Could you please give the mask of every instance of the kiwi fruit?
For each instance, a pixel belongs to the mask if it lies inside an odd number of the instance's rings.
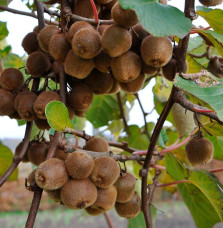
[[[55,158],[57,158],[63,161],[65,161],[66,156],[65,151],[59,148],[57,148],[55,152]]]
[[[14,156],[19,156],[20,153],[24,143],[23,141],[19,143],[15,149],[15,152]],[[22,159],[22,162],[29,162],[28,154],[27,151],[28,151],[27,149]]]
[[[55,202],[60,202],[61,201],[60,194],[60,189],[55,189],[57,190],[46,190],[44,191],[48,194],[46,195]]]
[[[223,78],[223,58],[222,58],[218,56],[215,56],[211,58],[208,64],[207,69],[207,70],[215,76],[219,78]]]
[[[101,36],[104,31],[109,25],[103,24],[98,27],[98,31],[100,34]]]
[[[119,26],[115,24],[108,26],[104,31],[101,38],[101,44],[104,51],[108,53],[110,57],[116,57],[121,55],[129,50],[132,44],[132,39],[131,35],[127,29],[122,28]]]
[[[30,94],[30,95],[33,93],[27,90],[25,90],[20,92],[16,95],[16,96],[14,100],[14,106],[15,110],[19,111],[18,110],[19,104],[22,98],[25,96]]]
[[[127,29],[137,24],[138,23],[138,19],[137,15],[135,11],[131,9],[127,9],[127,10],[122,8],[119,2],[115,2],[117,3],[112,7],[112,12],[111,10],[112,17],[115,23],[116,23],[120,26]]]
[[[157,73],[157,69],[144,63],[144,61],[142,61],[142,72],[146,74],[153,75],[155,75]]]
[[[2,58],[0,58],[0,75],[1,73],[4,69]]]
[[[185,147],[185,151],[189,162],[194,166],[203,164],[208,163],[212,160],[214,152],[214,147],[212,143],[209,139],[203,137],[195,136],[196,137],[192,137],[186,145]]]
[[[108,3],[103,5],[104,8],[109,9],[111,10],[114,5],[115,5],[118,0],[112,0]]]
[[[28,148],[27,152],[28,158],[30,162],[37,166],[44,162],[46,159],[47,154],[49,147],[49,146],[46,142],[42,141],[43,142],[33,141]]]
[[[66,169],[64,162],[59,159],[55,158],[49,158],[51,159],[45,161],[38,166],[35,173],[35,178],[37,185],[45,190],[55,190],[60,188],[68,181],[68,177]]]
[[[33,52],[38,51],[39,49],[39,44],[37,38],[37,33],[33,32],[31,32],[27,34],[22,41],[22,46],[27,53],[30,54]]]
[[[208,6],[206,7],[211,6],[215,6],[221,4],[223,1],[223,0],[199,0],[199,2],[205,6]]]
[[[114,79],[112,88],[111,89],[108,93],[107,91],[107,94],[114,94],[119,92],[120,88],[118,81],[115,79]]]
[[[159,0],[159,3],[166,5],[167,5],[167,0]]]
[[[120,203],[123,203],[129,201],[133,196],[135,192],[134,189],[135,191],[136,178],[132,175],[129,173],[123,173],[117,180],[114,185],[116,187],[117,193],[117,197],[116,201]]]
[[[86,144],[84,148],[85,150],[99,152],[108,152],[109,150],[109,146],[108,142],[104,139],[102,138],[94,137],[92,138],[86,142]]]
[[[84,59],[91,59],[98,55],[101,49],[100,34],[96,30],[89,28],[85,28],[81,29],[74,34],[72,41],[72,48],[75,54],[80,57]]]
[[[7,68],[3,70],[0,76],[0,85],[3,89],[12,90],[20,89],[24,82],[24,78],[23,75],[20,70],[19,70],[15,68]]]
[[[35,180],[35,171],[37,170],[33,170],[28,176],[27,178],[27,182],[28,186],[32,188],[33,187],[34,187],[36,183]]]
[[[14,102],[14,97],[12,93],[10,91],[3,89],[0,88],[0,101],[1,99],[0,106],[0,115],[10,115],[14,113],[15,112],[14,105],[13,106]]]
[[[141,73],[135,80],[129,82],[123,83],[124,82],[119,82],[119,84],[122,90],[126,92],[128,94],[133,94],[137,93],[140,89],[142,89],[143,86],[145,81],[145,74]]]
[[[74,23],[73,23],[70,28],[67,34],[66,33],[66,38],[71,44],[74,34],[81,29],[86,28],[94,29],[92,25],[90,23],[83,21],[78,21]]]
[[[47,121],[48,120],[42,119],[37,119],[34,121],[36,126],[41,130],[49,130],[51,128]]]
[[[120,217],[131,218],[132,218],[138,215],[141,209],[141,203],[139,195],[135,191],[135,193],[131,199],[130,201],[124,203],[120,203],[116,202],[115,207],[116,211]]]
[[[102,156],[95,159],[95,163],[94,168],[91,174],[91,178],[94,184],[98,187],[104,189],[108,188],[114,184],[118,178],[120,173],[120,168],[118,164],[113,158],[109,157]]]
[[[167,64],[170,59],[171,59],[172,55],[173,48],[172,47],[171,40],[167,37],[155,37],[151,35],[150,35],[143,39],[141,46],[141,54],[143,61],[148,65],[157,68],[159,68]]]
[[[91,105],[93,101],[93,93],[89,86],[85,84],[79,84],[74,86],[68,95],[68,101],[71,107],[76,111],[84,111],[88,109]]]
[[[36,51],[36,52],[31,53],[27,59],[26,64],[27,69],[29,74],[30,74],[35,77],[40,77],[44,76],[44,74],[48,72],[51,66],[51,63],[49,58],[48,55],[40,51]]]
[[[142,41],[145,37],[149,35],[149,34],[142,25],[141,23],[137,23],[137,24],[133,26],[130,30],[130,32],[132,36],[132,42],[131,51],[132,49],[135,53],[140,54],[140,48]]]
[[[9,115],[9,118],[19,120],[23,119],[19,116],[19,115],[17,111],[16,110],[13,114]]]
[[[64,67],[65,73],[66,73],[76,78],[81,79],[86,78],[93,69],[94,67],[94,60],[92,59],[84,59],[80,58],[74,53],[72,49],[68,52],[64,63]]]
[[[129,82],[135,80],[139,75],[141,71],[141,61],[139,56],[135,53],[131,51],[127,51],[126,53],[122,54],[122,55],[112,59],[111,64],[111,66],[112,72],[116,80],[120,82]]]
[[[79,117],[85,117],[86,115],[86,111],[75,111],[74,114]]]
[[[102,20],[111,20],[112,18],[111,14],[111,10],[106,8],[103,8],[100,12],[100,14],[98,15],[101,21]]]
[[[89,0],[77,0],[75,1],[74,2],[74,8],[73,13],[80,16],[87,18],[95,18],[93,8],[92,10],[92,6]],[[97,10],[98,15],[99,14],[101,9],[100,4],[99,5],[96,1],[95,4]]]
[[[115,187],[113,186],[110,187],[105,189],[102,189],[98,188],[97,191],[97,198],[95,202],[90,208],[95,209],[100,211],[104,210],[105,211],[110,210],[115,204],[117,195],[117,191]]]
[[[56,92],[50,91],[44,91],[38,96],[34,104],[34,110],[38,118],[42,119],[46,119],[45,110],[46,107],[49,102],[54,101],[61,101],[60,97]]]
[[[98,1],[98,3],[103,5],[106,4],[110,3],[112,0],[96,0],[97,3]]]
[[[67,40],[64,34],[64,33],[60,34],[55,34],[51,39],[49,43],[49,52],[52,57],[56,60],[63,61],[65,60],[67,54],[71,47],[69,42]]]
[[[33,108],[34,106],[35,100],[36,102],[37,96],[33,93],[31,93],[26,95],[22,97],[21,97],[18,108],[18,113],[21,118],[27,121],[32,121],[36,119],[37,119],[37,117],[35,113]]]
[[[111,66],[111,62],[112,58],[105,52],[102,50],[94,59],[95,67],[97,70],[104,73],[108,73]]]
[[[74,179],[84,179],[88,177],[91,173],[93,169],[94,165],[94,161],[92,157],[88,154],[84,152],[80,151],[74,151],[65,161],[65,165],[69,176],[70,176]]]
[[[193,114],[194,113],[188,110],[185,113],[185,108],[184,108],[180,105],[176,103],[175,103],[172,108],[172,114],[176,128],[179,134],[180,138],[184,137],[185,136],[191,132],[193,131],[193,130],[196,126],[194,122]]]
[[[80,209],[85,208],[90,206],[96,201],[97,197],[97,189],[93,183],[92,182],[92,181],[87,178],[86,179],[80,180],[69,180],[61,189],[61,195],[60,193],[62,203],[67,207],[71,209]]]
[[[111,74],[109,73],[103,73],[99,71],[96,69],[95,68],[85,80],[85,82],[92,90],[95,94],[105,94],[110,91],[113,85],[114,80]]]
[[[100,215],[105,212],[105,210],[97,208],[87,207],[85,210],[89,215],[96,216]]]
[[[44,52],[49,53],[49,44],[51,39],[55,34],[60,32],[60,31],[56,26],[52,25],[48,25],[46,26],[38,33],[37,37],[39,44],[39,45]]]

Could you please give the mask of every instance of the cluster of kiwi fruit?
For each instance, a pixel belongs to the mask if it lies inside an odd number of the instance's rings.
[[[66,154],[65,159],[53,158],[45,161],[38,165],[37,169],[32,172],[27,178],[28,184],[32,187],[35,183],[46,192],[50,199],[60,203],[71,209],[85,209],[88,214],[96,216],[101,214],[109,210],[114,206],[118,214],[122,217],[130,218],[136,216],[140,212],[141,204],[139,195],[135,191],[135,184],[136,180],[134,176],[129,173],[121,173],[119,164],[111,157],[101,156],[94,159],[92,156],[85,152],[86,151],[105,152],[109,150],[109,145],[105,139],[94,137],[87,141],[84,147],[85,151],[77,150],[70,154]]]

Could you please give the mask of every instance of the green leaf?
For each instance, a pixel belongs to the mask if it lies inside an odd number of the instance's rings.
[[[10,45],[7,46],[3,48],[5,49],[1,50],[0,51],[0,57],[3,58],[4,58],[8,55],[12,48]]]
[[[129,129],[129,134],[131,134],[127,137],[120,138],[119,141],[125,141],[129,143],[127,144],[131,147],[141,150],[146,150],[148,148],[149,142],[148,137],[144,134],[142,134],[142,130],[136,125],[131,125],[127,128]]]
[[[146,226],[144,217],[142,212],[140,212],[136,217],[132,218],[131,217],[128,221],[128,228],[137,228],[135,227],[140,228],[145,228]]]
[[[120,118],[120,113],[118,103],[116,97],[112,95],[98,95],[94,96],[93,104],[92,104],[90,109],[89,110],[86,114],[86,116],[87,120],[91,122],[95,128],[98,128],[103,126],[108,125],[109,121]]]
[[[167,85],[164,85],[163,80],[163,78],[159,76],[157,77],[156,78],[156,83],[154,87],[153,88],[153,92],[155,96],[156,96],[158,100],[162,102],[166,102],[168,99],[171,92],[172,86],[172,82],[168,81],[167,79],[166,84]]]
[[[189,93],[200,99],[210,105],[216,112],[218,116],[222,121],[223,119],[223,82],[222,78],[217,80],[221,83],[217,85],[212,87],[201,87],[196,84],[191,80],[187,80],[183,78],[180,76],[179,76],[175,78],[175,83],[174,81],[175,86],[176,86]]]
[[[155,0],[119,0],[121,6],[125,9],[134,9],[136,12],[140,21],[145,28],[150,33],[156,36],[178,36],[180,39],[187,35],[192,27],[191,19],[185,17],[184,13],[177,8],[169,5],[165,5],[155,2]]]
[[[187,51],[190,52],[194,49],[195,49],[203,44],[203,39],[199,36],[195,36],[197,37],[190,37]]]
[[[79,130],[83,130],[85,128],[86,122],[86,118],[75,116],[74,115],[72,122],[73,125],[75,129]]]
[[[181,161],[177,158],[170,152],[166,153],[164,158],[165,164],[167,171],[167,173],[177,181],[180,180],[184,180],[188,178],[188,174],[187,170],[183,165]]]
[[[196,73],[202,71],[200,70],[205,68],[194,58],[189,55],[187,55],[186,58],[188,64],[188,68],[187,73]]]
[[[202,34],[208,38],[213,44],[217,49],[222,57],[223,55],[223,34],[221,34],[211,30],[198,30],[198,32]]]
[[[26,121],[22,119],[21,120],[17,120],[18,126],[21,126],[26,124]]]
[[[164,148],[167,147],[165,145],[168,140],[168,137],[166,131],[162,129],[159,136],[158,141],[158,145]]]
[[[123,121],[120,119],[116,120],[113,120],[108,126],[108,130],[109,130],[114,134],[121,131],[124,127]]]
[[[6,25],[8,23],[0,21],[0,40],[3,40],[8,34],[9,33]]]
[[[0,145],[0,176],[3,176],[4,174],[10,166],[12,164],[13,158],[13,154],[9,148],[1,144]],[[18,178],[18,168],[16,168],[14,172],[11,175],[8,180],[17,180]]]
[[[223,10],[219,9],[215,9],[208,12],[206,12],[199,10],[197,12],[197,14],[204,18],[213,29],[215,31],[219,33],[223,33],[223,20],[222,22],[223,14]]]
[[[220,222],[220,220],[216,212],[211,204],[204,194],[195,186],[192,184],[179,184],[178,186],[180,193],[192,216],[195,222],[197,228],[212,228],[215,224]]]
[[[191,172],[189,178],[190,182],[194,184],[197,188],[199,188],[202,192],[207,198],[214,208],[218,215],[221,221],[223,221],[223,189],[216,183],[212,177],[206,170],[201,170],[203,171],[195,171]]]
[[[15,68],[19,68],[24,66],[24,62],[23,64],[21,57],[18,56],[18,55],[10,53],[10,54],[7,55],[3,60],[4,67],[7,68],[11,67]]]
[[[58,131],[64,131],[66,127],[71,128],[73,128],[72,122],[70,120],[68,110],[64,104],[62,102],[58,101],[52,101],[46,106],[45,111],[47,119],[48,122],[51,127]]]

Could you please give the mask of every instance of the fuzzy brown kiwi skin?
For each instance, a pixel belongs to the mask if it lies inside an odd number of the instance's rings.
[[[55,60],[64,61],[69,50],[70,50],[71,46],[70,44],[65,37],[64,33],[60,34],[55,34],[51,39],[49,43],[49,52],[50,54]]]
[[[36,126],[41,130],[49,130],[51,128],[47,121],[48,120],[39,119],[37,119],[34,121]]]
[[[49,102],[54,101],[61,101],[60,97],[56,92],[50,91],[44,91],[38,96],[34,104],[34,110],[38,118],[42,119],[46,119],[45,110],[46,107]]]
[[[87,28],[94,29],[92,25],[90,23],[83,21],[78,21],[74,23],[73,23],[70,28],[68,32],[67,34],[66,32],[66,36],[65,34],[67,40],[71,43],[74,35],[76,35],[74,34],[80,30],[80,29]]]
[[[115,78],[113,84],[113,85],[110,91],[106,93],[109,94],[114,94],[119,92],[120,91],[120,87],[118,82]]]
[[[83,79],[86,78],[93,69],[95,67],[93,59],[82,59],[80,58],[76,55],[75,54],[72,49],[68,52],[68,53],[65,59],[64,66],[65,73],[79,79]]]
[[[60,188],[68,181],[68,177],[66,169],[64,162],[59,159],[55,158],[50,158],[39,165],[36,170],[35,174],[35,178],[37,185],[45,190],[55,190]]]
[[[112,17],[115,22],[116,23],[120,26],[127,29],[137,24],[138,23],[138,19],[137,15],[134,10],[129,9],[127,10],[123,9],[118,1],[112,8],[111,15],[112,13]]]
[[[140,211],[141,207],[141,203],[139,195],[135,191],[135,193],[131,199],[130,201],[123,203],[116,203],[115,206],[116,211],[120,217],[131,218],[132,218],[138,215]]]
[[[95,94],[105,94],[109,92],[112,88],[114,80],[111,74],[109,73],[103,73],[95,69],[94,69],[86,79],[85,77],[85,82],[92,90]]]
[[[146,65],[142,59],[142,72],[146,74],[153,75],[157,73],[157,69],[151,66],[148,66],[147,63]]]
[[[96,30],[89,28],[84,28],[82,29],[81,29],[74,34],[72,41],[72,49],[76,55],[84,59],[91,59],[98,55],[101,49],[100,34]]]
[[[193,166],[199,165],[203,164],[208,163],[212,160],[214,152],[214,148],[212,143],[209,139],[197,136],[198,137],[191,138],[189,142],[186,144],[185,149],[186,154],[189,161]]]
[[[3,115],[10,115],[14,113],[15,111],[13,103],[14,103],[14,97],[12,93],[10,91],[3,89],[0,88],[0,101],[1,99],[0,106],[0,116]]]
[[[150,35],[143,39],[141,46],[141,54],[143,61],[148,65],[157,68],[159,68],[167,64],[167,62],[171,59],[173,50],[171,42],[169,38],[167,37],[155,37],[151,35]]]
[[[21,98],[27,95],[27,94],[31,94],[33,93],[27,90],[25,90],[17,94],[14,100],[14,107],[17,112],[18,110],[18,108]]]
[[[60,202],[61,201],[60,194],[60,189],[55,189],[57,190],[46,190],[44,191],[48,194],[46,195],[55,202]]]
[[[96,137],[94,137],[92,138],[86,142],[86,144],[84,148],[86,150],[98,152],[108,152],[109,150],[109,145],[105,139]]]
[[[135,80],[139,75],[141,71],[141,61],[139,56],[133,52],[132,51],[128,51],[123,54],[122,55],[112,59],[111,64],[111,66],[112,72],[116,80],[122,82],[129,82]]]
[[[132,39],[131,35],[127,29],[122,28],[115,24],[108,26],[104,31],[101,38],[101,44],[104,51],[108,53],[110,57],[116,57],[121,55],[130,49],[130,48],[132,44]]]
[[[73,179],[84,179],[88,177],[91,173],[93,169],[94,165],[94,161],[92,157],[88,154],[84,152],[78,151],[76,151],[70,155],[65,161],[65,165],[68,173]]]
[[[141,73],[136,79],[130,82],[125,83],[121,82],[119,82],[119,84],[122,90],[126,92],[128,94],[133,94],[137,93],[140,89],[142,89],[143,86],[145,81],[145,74]]]
[[[98,71],[105,73],[108,73],[110,69],[111,65],[111,61],[112,59],[107,53],[102,50],[94,59],[95,67]]]
[[[39,46],[37,38],[37,33],[33,32],[31,32],[27,34],[24,38],[22,42],[22,46],[27,53],[30,54],[33,52],[34,52],[39,50]]]
[[[66,206],[71,209],[79,209],[86,208],[90,206],[96,201],[97,197],[97,189],[93,183],[87,178],[88,179],[78,180],[69,180],[61,189],[61,195],[60,193],[62,203]]]
[[[136,178],[132,175],[129,173],[123,173],[125,174],[121,174],[121,175],[115,183],[114,186],[116,187],[117,191],[117,197],[116,202],[123,203],[129,201],[133,196],[135,192],[134,190],[135,188]]]
[[[223,1],[223,0],[199,0],[201,4],[205,5],[206,6],[215,6],[221,4]]]
[[[28,146],[27,154],[29,161],[33,164],[37,166],[41,164],[41,163],[45,161],[49,147],[49,145],[43,141],[44,142],[35,142],[31,143],[29,147]]]
[[[34,106],[35,100],[36,102],[37,97],[34,93],[30,93],[30,94],[25,95],[20,99],[18,107],[18,113],[22,119],[29,121],[33,121],[37,119],[37,117],[35,113],[33,108]]]
[[[19,152],[20,153],[24,143],[23,141],[21,142],[17,145],[17,146],[15,150],[15,152],[14,156],[19,156]],[[30,160],[29,161],[27,150],[26,151],[22,159],[22,162],[26,163],[24,162],[29,162]]]
[[[10,90],[14,90],[18,89],[22,86],[24,82],[24,78],[23,75],[20,70],[19,70],[15,68],[5,68],[0,75],[0,86],[5,89]]]
[[[102,156],[103,157],[96,158],[95,161],[95,165],[93,170],[91,174],[91,178],[94,184],[98,187],[103,189],[107,188],[111,186],[115,183],[119,176],[120,172],[120,168],[118,164],[114,159],[110,157],[106,157]]]
[[[79,84],[74,86],[68,95],[68,101],[73,110],[80,111],[84,111],[90,108],[91,105],[93,101],[93,92],[90,88],[90,87],[85,84]]]
[[[48,25],[46,26],[39,32],[37,37],[39,44],[39,45],[44,52],[49,53],[49,44],[51,39],[55,34],[60,32],[60,31],[56,26],[52,25]]]
[[[100,215],[105,212],[105,210],[96,208],[88,207],[85,209],[88,214],[93,216],[97,216]]]
[[[36,51],[36,52],[31,53],[28,58],[26,64],[27,69],[29,74],[30,74],[35,77],[40,77],[44,76],[44,74],[50,70],[51,64],[49,57],[44,53],[40,51]]]

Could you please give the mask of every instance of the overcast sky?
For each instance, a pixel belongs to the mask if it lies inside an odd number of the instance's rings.
[[[12,52],[17,54],[21,56],[25,54],[24,50],[21,46],[21,43],[25,35],[33,30],[33,29],[37,24],[37,19],[25,16],[18,15],[6,12],[2,12],[4,13],[0,13],[0,21],[7,22],[7,27],[9,31],[9,34],[7,38],[8,43],[12,46]],[[0,116],[0,139],[9,138],[23,138],[25,130],[25,126],[18,127],[16,120],[12,120],[9,118],[4,116],[4,117]],[[150,112],[153,107],[153,99],[152,88],[154,84],[154,80],[152,83],[139,93],[141,99],[146,112]],[[130,119],[129,124],[137,124],[141,126],[144,125],[143,118],[141,113],[137,102],[130,114]],[[9,5],[10,8],[12,8],[23,11],[28,11],[24,3],[20,0],[13,0]],[[184,0],[172,0],[168,3],[178,8],[183,11],[184,7]],[[208,26],[207,24],[203,19],[199,17],[196,21],[192,22],[196,25]],[[147,121],[156,121],[158,117],[155,111],[150,116],[149,114]],[[196,0],[195,3],[197,5],[200,3]],[[217,8],[222,8],[222,6],[221,6]]]

